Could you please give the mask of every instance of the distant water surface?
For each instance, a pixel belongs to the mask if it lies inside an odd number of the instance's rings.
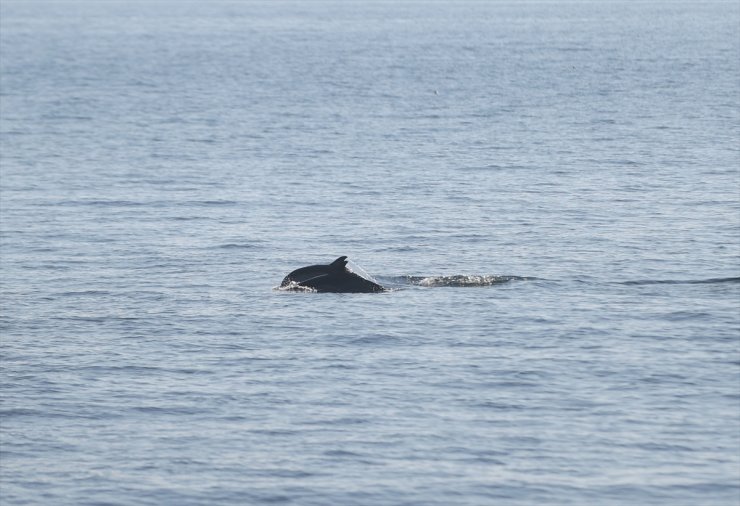
[[[740,10],[737,2],[32,2],[3,0],[0,10],[0,324],[2,399],[0,406],[0,504],[155,505],[249,504],[344,505],[735,505],[740,503]],[[344,254],[393,291],[363,295],[288,293],[274,289],[288,272],[305,265],[329,262]]]

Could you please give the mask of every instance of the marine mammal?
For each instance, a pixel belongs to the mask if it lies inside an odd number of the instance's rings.
[[[292,285],[313,289],[318,292],[363,293],[381,292],[385,290],[381,285],[360,276],[346,268],[347,256],[341,256],[328,265],[314,265],[300,268],[289,273],[283,280],[280,286],[282,288],[288,288]]]

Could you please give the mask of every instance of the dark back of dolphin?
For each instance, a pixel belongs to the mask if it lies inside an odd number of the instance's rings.
[[[352,272],[346,268],[347,256],[341,256],[329,265],[316,265],[304,267],[293,271],[284,278],[280,286],[287,287],[292,283],[321,292],[362,293],[380,292],[384,290],[383,287]]]

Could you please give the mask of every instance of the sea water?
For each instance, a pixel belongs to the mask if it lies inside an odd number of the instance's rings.
[[[740,496],[740,7],[737,2],[462,1],[458,2],[42,2],[3,0],[0,9],[0,143],[1,308],[0,503],[72,505],[294,504],[299,505],[738,505]],[[288,293],[274,289],[288,272],[306,265],[328,263],[344,254],[391,290],[380,294]]]

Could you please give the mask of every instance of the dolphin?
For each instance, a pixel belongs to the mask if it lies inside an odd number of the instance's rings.
[[[381,292],[386,289],[374,282],[364,278],[346,268],[347,256],[341,256],[328,265],[314,265],[300,268],[288,274],[283,280],[280,286],[282,288],[288,288],[295,285],[312,289],[318,292],[357,293],[366,293]]]

